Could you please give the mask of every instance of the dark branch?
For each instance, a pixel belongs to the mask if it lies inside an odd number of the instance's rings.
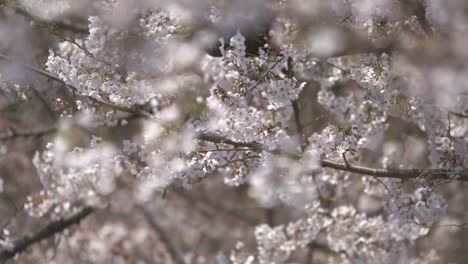
[[[262,144],[253,142],[239,142],[235,141],[225,138],[224,137],[209,133],[202,133],[197,136],[197,139],[209,142],[216,143],[221,143],[231,145],[237,147],[247,147],[252,149],[256,151],[260,151],[264,148]]]
[[[81,220],[85,218],[93,212],[93,209],[90,207],[86,207],[71,217],[51,222],[46,226],[40,230],[34,233],[28,234],[20,238],[15,240],[12,247],[7,248],[0,251],[0,260],[4,261],[11,258],[20,253],[26,250],[30,246],[54,235],[63,231],[67,228],[75,224],[79,224]]]
[[[297,100],[293,100],[292,103],[294,114],[294,118],[297,130],[299,135],[300,135],[301,139],[301,141],[303,141],[303,137],[304,135],[303,130],[304,130],[302,125],[301,123],[300,116],[300,112],[299,105]],[[304,145],[303,143],[302,145]]]
[[[468,118],[468,113],[461,113],[450,111],[449,114],[459,117],[466,118]]]
[[[349,164],[345,164],[329,160],[321,160],[322,167],[323,167],[365,175],[368,175],[383,178],[413,179],[427,175],[433,178],[442,179],[454,179],[450,176],[458,173],[461,177],[456,180],[468,181],[468,170],[458,171],[453,171],[441,169],[430,169],[426,170],[420,169],[379,169],[360,166]]]

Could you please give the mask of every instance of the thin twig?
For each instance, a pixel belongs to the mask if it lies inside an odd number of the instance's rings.
[[[391,197],[393,197],[393,195],[391,191],[387,185],[380,179],[375,176],[373,176],[374,179],[384,186]]]
[[[227,151],[254,151],[254,149],[246,148],[218,148],[220,149],[205,150],[207,149],[203,150],[197,150],[197,152],[203,153],[210,152]]]
[[[250,142],[244,143],[246,142],[239,142],[231,140],[215,134],[209,133],[200,133],[197,137],[197,139],[209,142],[215,143],[226,144],[231,145],[237,147],[247,147],[253,150],[258,151],[263,149],[263,145],[258,143]]]
[[[346,153],[344,151],[342,154],[343,159],[345,163],[346,167],[349,167],[349,164],[346,157]]]
[[[239,95],[239,97],[238,97],[230,103],[230,107],[231,106],[236,102],[243,96],[244,96],[257,87],[264,79],[285,57],[284,56],[279,59],[263,73],[260,77],[256,82],[256,83],[246,90],[246,91]]]

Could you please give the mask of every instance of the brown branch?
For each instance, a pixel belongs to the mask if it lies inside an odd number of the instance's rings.
[[[304,135],[303,131],[303,127],[300,120],[300,112],[299,105],[297,100],[291,100],[294,114],[294,118],[297,130],[301,140],[302,144],[301,144],[304,151],[304,138],[303,140]]]
[[[450,180],[455,179],[449,176],[459,173],[460,177],[454,180],[468,181],[468,169],[457,171],[442,169],[381,169],[342,163],[325,159],[321,161],[322,167],[355,173],[357,174],[373,176],[383,178],[414,179],[424,175],[430,175],[431,178],[438,179],[446,179]],[[248,147],[258,152],[263,151],[268,151],[268,149],[262,144],[254,142],[238,142],[223,138],[223,137],[211,134],[199,134],[197,139],[215,143],[222,143],[240,147]]]
[[[220,144],[219,143],[231,145],[237,147],[246,147],[250,148],[255,151],[261,151],[264,147],[262,144],[253,142],[240,142],[234,141],[218,135],[210,133],[201,133],[197,135],[197,139],[209,142],[216,143]]]
[[[247,151],[254,151],[253,149],[247,148],[218,148],[216,149],[208,149],[198,150],[195,152],[204,153],[211,152],[228,151],[226,152],[233,151],[240,151],[238,152]]]
[[[459,117],[464,118],[468,118],[468,113],[461,113],[450,111],[449,110],[449,114]]]
[[[145,219],[149,225],[155,232],[161,241],[164,245],[174,263],[179,264],[185,264],[185,262],[182,257],[179,254],[167,235],[162,227],[156,222],[151,214],[145,207],[141,206],[139,206],[140,210],[142,211],[145,218]]]
[[[344,152],[343,154],[342,152],[342,157],[344,161],[346,166],[349,167],[349,165],[348,161],[346,157],[346,152]]]
[[[447,170],[441,169],[431,169],[427,170],[419,169],[379,169],[361,166],[350,164],[345,164],[334,161],[328,160],[322,160],[321,163],[322,167],[328,168],[360,174],[383,178],[414,179],[420,177],[423,173],[426,174],[431,175],[431,177],[439,179],[453,179],[449,176],[452,174],[460,174],[461,177],[456,180],[468,181],[468,170],[456,171]]]
[[[276,213],[274,209],[275,208],[267,208],[264,210],[265,216],[265,221],[270,227],[274,227],[275,225],[275,217]]]
[[[91,207],[86,207],[71,217],[50,222],[47,226],[34,233],[28,234],[18,239],[13,242],[11,247],[6,248],[0,251],[0,260],[3,261],[7,260],[24,251],[30,246],[63,231],[67,228],[78,223],[89,215],[94,211]]]

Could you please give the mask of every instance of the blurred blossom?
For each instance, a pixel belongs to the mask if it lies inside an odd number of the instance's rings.
[[[334,54],[340,53],[346,46],[345,40],[342,34],[339,30],[331,28],[323,28],[319,29],[315,29],[308,33],[308,40],[307,40],[310,51],[313,54],[317,57],[328,57]]]
[[[360,20],[363,21],[375,19],[392,19],[395,14],[396,8],[398,5],[398,1],[392,0],[356,0],[351,2],[353,14]]]
[[[19,3],[28,11],[32,13],[41,18],[48,20],[53,20],[59,17],[65,16],[69,11],[75,10],[75,8],[79,8],[79,5],[72,5],[72,1],[66,0],[40,0],[36,1],[26,0],[20,0]],[[84,1],[88,3],[89,5],[89,1]]]

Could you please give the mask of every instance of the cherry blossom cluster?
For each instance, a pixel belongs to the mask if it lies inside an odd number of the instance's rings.
[[[369,217],[364,214],[358,213],[355,208],[348,206],[341,206],[329,212],[320,208],[320,203],[315,203],[306,209],[307,216],[294,222],[273,227],[266,225],[260,225],[256,227],[255,233],[258,251],[257,255],[249,255],[244,252],[241,247],[231,253],[231,262],[236,263],[243,263],[255,260],[259,263],[283,263],[287,261],[291,254],[299,248],[314,247],[311,243],[321,236],[325,236],[328,245],[331,250],[337,253],[335,257],[331,257],[328,261],[332,263],[338,261],[342,263],[351,263],[372,261],[385,263],[414,261],[419,260],[410,258],[406,253],[406,244],[410,244],[422,236],[427,235],[428,229],[414,224],[403,224],[395,219],[385,220],[381,217]]]
[[[90,205],[98,206],[102,203],[101,198],[111,193],[115,188],[115,179],[118,175],[114,165],[113,158],[115,152],[114,148],[104,143],[99,144],[93,143],[90,148],[86,149],[76,147],[70,151],[68,150],[65,142],[59,140],[55,143],[51,143],[47,144],[46,150],[40,154],[36,153],[33,161],[43,185],[45,189],[36,197],[31,197],[25,207],[31,214],[40,216],[48,212],[56,206],[55,213],[60,213],[61,207],[66,211],[70,208],[70,203],[74,203],[78,201]]]
[[[441,219],[446,214],[447,206],[447,202],[443,196],[428,187],[419,187],[411,194],[402,193],[401,188],[398,188],[397,184],[393,183],[391,190],[391,198],[386,207],[387,210],[393,215],[404,222],[418,223],[424,225],[429,225]]]

